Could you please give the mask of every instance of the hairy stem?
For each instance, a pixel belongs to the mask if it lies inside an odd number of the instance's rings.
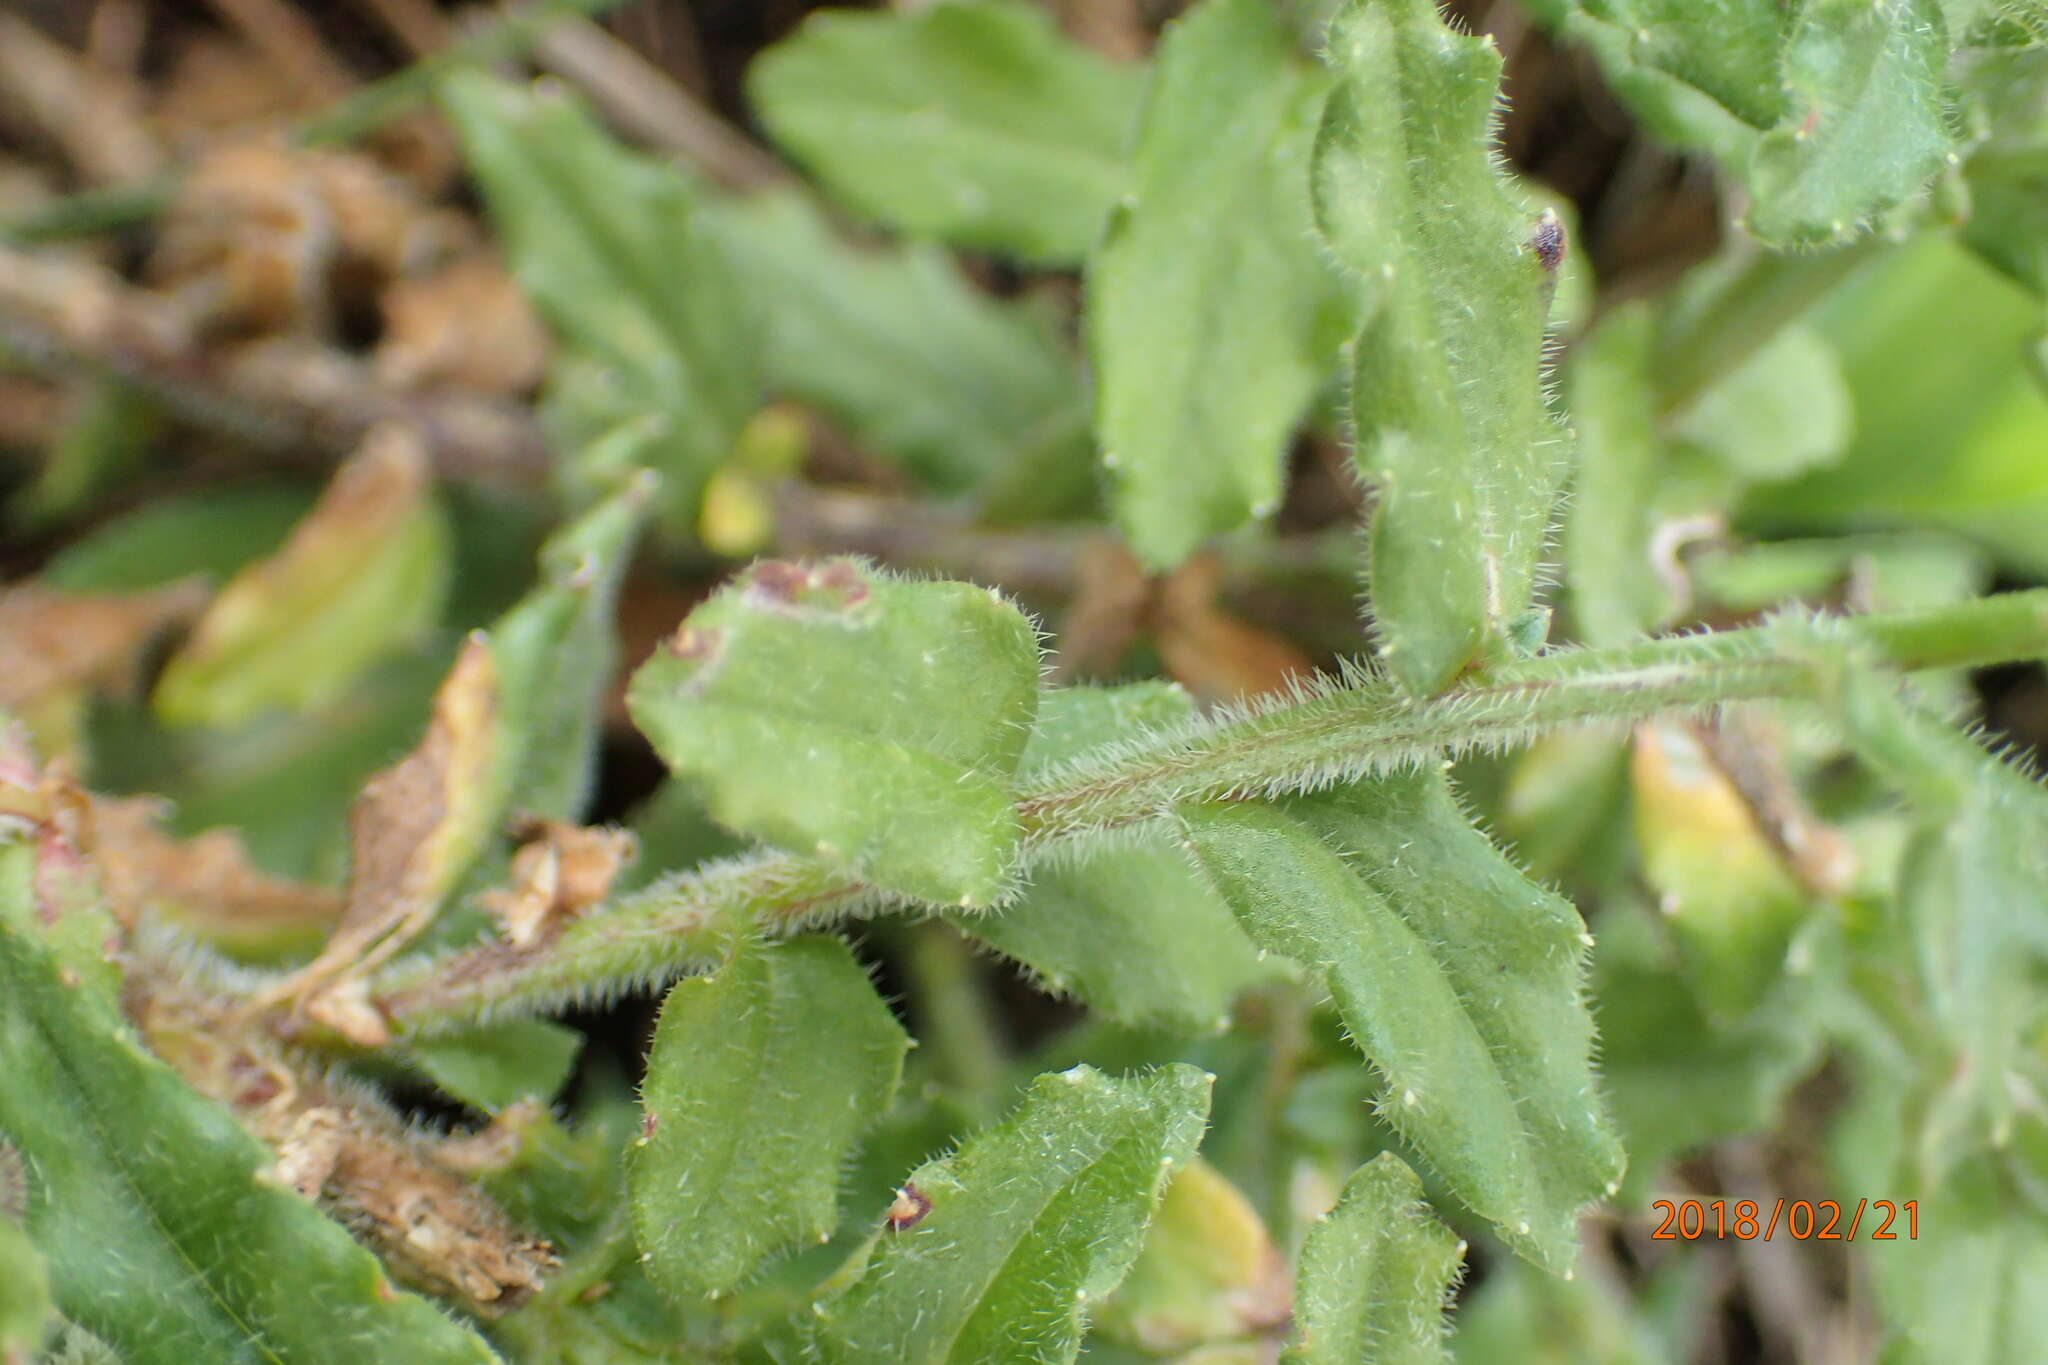
[[[1625,722],[1741,701],[1805,698],[1820,681],[1820,664],[1783,648],[1773,627],[1766,626],[1596,650],[1571,650],[1493,668],[1438,698],[1406,698],[1379,677],[1367,677],[1181,733],[1153,736],[1059,770],[1019,799],[1026,869],[1087,837],[1161,818],[1182,802],[1263,797],[1315,789],[1439,756],[1521,742],[1575,724]],[[501,1011],[525,1011],[648,983],[717,961],[737,938],[853,918],[902,904],[811,860],[761,853],[669,877],[577,921],[551,940],[523,949],[491,942],[439,960],[398,963],[376,981],[372,999],[401,1034],[428,1033]],[[1985,665],[2048,655],[2048,588],[1916,613],[1856,618],[1841,624],[1882,665],[1904,670]]]

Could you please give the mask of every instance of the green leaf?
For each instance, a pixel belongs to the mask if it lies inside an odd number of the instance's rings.
[[[1590,939],[1570,904],[1530,882],[1467,822],[1440,771],[1370,781],[1322,796],[1271,803],[1215,803],[1181,809],[1198,861],[1236,911],[1254,943],[1320,970],[1347,1028],[1383,1081],[1377,1110],[1470,1208],[1494,1222],[1515,1249],[1553,1270],[1569,1267],[1576,1253],[1578,1212],[1586,1203],[1611,1193],[1623,1170],[1622,1154],[1596,1091],[1590,1057],[1594,1032],[1581,995],[1582,962]]]
[[[1711,453],[1723,465],[1750,480],[1787,479],[1832,462],[1844,452],[1854,432],[1853,400],[1833,346],[1811,327],[1793,324],[1756,349],[1746,361],[1674,418],[1672,434]]]
[[[1856,433],[1845,458],[1796,480],[1753,489],[1742,508],[1744,523],[1764,533],[1907,526],[1943,528],[1968,536],[1991,551],[2002,565],[2034,578],[2048,572],[2048,465],[2039,458],[2048,441],[2048,398],[2026,359],[2042,328],[2041,301],[1992,270],[1943,234],[1928,234],[1882,257],[1828,299],[1812,320],[1840,356],[1854,401]]]
[[[66,546],[48,562],[41,577],[49,586],[70,591],[132,591],[163,585],[195,573],[225,579],[276,550],[313,504],[313,491],[299,485],[279,482],[261,482],[171,495],[112,519]]]
[[[1580,1276],[1568,1281],[1536,1273],[1514,1262],[1490,1267],[1484,1280],[1459,1302],[1452,1345],[1458,1365],[1667,1365],[1700,1359],[1724,1288],[1714,1265],[1707,1257],[1673,1257],[1631,1284],[1609,1274]]]
[[[307,1202],[263,1175],[272,1157],[221,1108],[191,1091],[164,1064],[145,1054],[111,1013],[63,982],[46,952],[0,924],[0,1040],[9,1062],[0,1075],[0,1130],[26,1157],[31,1182],[26,1226],[46,1255],[61,1311],[113,1346],[125,1363],[360,1361],[365,1355],[411,1361],[489,1362],[496,1358],[481,1340],[418,1297],[394,1290],[372,1256]]]
[[[1916,1229],[1901,1209],[1889,1231],[1896,1240],[1870,1257],[1883,1313],[1895,1331],[1882,1358],[1889,1365],[2038,1365],[2048,1344],[2048,1299],[2038,1291],[2048,1275],[2048,1223],[1985,1164],[1918,1202]],[[1873,1231],[1883,1211],[1870,1210],[1864,1215]]]
[[[1771,1128],[1785,1092],[1814,1065],[1820,1031],[1808,1011],[1774,1007],[1737,1021],[1711,1019],[1680,972],[1673,954],[1660,943],[1646,911],[1627,905],[1609,905],[1602,918],[1591,992],[1600,1029],[1602,1085],[1626,1142],[1631,1164],[1624,1204],[1638,1206],[1669,1160],[1718,1139]]]
[[[725,1294],[752,1276],[768,1256],[826,1239],[837,1223],[840,1174],[861,1135],[890,1105],[910,1043],[843,942],[833,937],[806,937],[771,947],[744,948],[714,975],[678,982],[662,1009],[643,1086],[645,1133],[629,1150],[627,1168],[634,1225],[654,1282],[678,1296]]]
[[[225,586],[164,670],[153,693],[154,709],[172,727],[232,728],[278,708],[300,714],[329,706],[378,661],[415,643],[438,619],[450,571],[450,548],[445,517],[435,500],[426,451],[412,435],[389,429],[374,435],[342,469],[276,554],[246,568]]]
[[[1762,138],[1747,176],[1753,196],[1747,225],[1761,240],[1779,245],[1841,240],[1924,187],[1950,155],[1952,144],[1943,82],[1949,56],[1949,38],[1936,0],[1810,0],[1800,8],[1780,63],[1790,107],[1786,119]]]
[[[726,456],[759,403],[759,322],[697,190],[677,169],[627,152],[567,98],[527,93],[472,71],[449,75],[441,95],[505,244],[518,280],[569,353],[602,363],[620,413],[654,418],[656,438],[641,456],[663,475],[662,494],[671,523],[691,527],[703,483]]]
[[[1965,125],[1979,135],[1962,171],[1969,196],[1969,218],[1960,227],[1961,240],[1979,255],[2039,295],[2048,295],[2048,237],[2038,227],[2048,209],[2048,92],[2048,45],[2030,49],[1972,54],[1957,74],[1964,90]],[[2048,7],[2041,8],[2044,21],[2048,21]]]
[[[490,779],[490,806],[500,815],[518,812],[562,821],[579,818],[589,798],[596,764],[604,692],[613,682],[616,658],[615,608],[620,587],[653,494],[652,478],[642,477],[554,533],[540,549],[540,584],[489,629],[488,638],[497,677],[496,722],[498,737]]]
[[[1652,571],[1652,514],[1662,450],[1653,366],[1656,316],[1647,303],[1635,302],[1617,306],[1573,352],[1567,375],[1568,400],[1577,431],[1578,468],[1562,541],[1574,623],[1581,638],[1592,645],[1614,645],[1638,638],[1660,623],[1672,607],[1671,592]]]
[[[1144,79],[1139,69],[1114,65],[1062,37],[1042,9],[1013,0],[944,1],[914,10],[865,15],[832,9],[813,13],[797,33],[758,58],[749,74],[749,102],[775,139],[853,209],[907,233],[1002,251],[1047,264],[1078,263],[1095,243],[1111,205],[1126,188],[1125,154]]]
[[[863,447],[900,462],[926,486],[943,495],[977,494],[1006,511],[1065,512],[1094,492],[1086,400],[1076,360],[1046,319],[1027,307],[998,301],[972,285],[946,252],[923,243],[862,252],[834,235],[804,195],[778,192],[718,203],[713,211],[733,258],[767,304],[765,365],[771,385],[831,415]]]
[[[1302,1251],[1297,1297],[1298,1343],[1285,1358],[1297,1365],[1348,1365],[1369,1360],[1374,1365],[1430,1365],[1450,1359],[1444,1345],[1446,1300],[1458,1275],[1465,1245],[1429,1211],[1419,1178],[1393,1153],[1383,1153],[1354,1173],[1335,1209],[1312,1228]]]
[[[1778,59],[1794,21],[1791,10],[1770,0],[1594,0],[1583,7],[1593,23],[1608,25],[1624,47],[1619,50],[1596,44],[1596,51],[1625,51],[1628,62],[1660,71],[1713,99],[1736,117],[1755,127],[1768,127],[1784,116],[1788,98],[1777,77]]]
[[[1643,879],[1680,951],[1689,982],[1711,1014],[1723,1020],[1740,1018],[1756,1007],[1785,975],[1795,936],[1808,921],[1815,897],[1796,879],[1783,854],[1767,838],[1752,807],[1706,749],[1698,732],[1680,723],[1652,721],[1637,727],[1631,763],[1633,823]]]
[[[0,1204],[0,1360],[11,1362],[31,1360],[54,1325],[55,1313],[46,1265],[37,1247],[9,1209]],[[10,1165],[23,1181],[27,1177],[19,1168],[20,1158],[10,1147],[0,1151],[0,1181],[10,1180]]]
[[[1167,1187],[1137,1260],[1094,1324],[1092,1342],[1107,1338],[1158,1355],[1174,1355],[1206,1345],[1272,1333],[1287,1323],[1291,1309],[1291,1285],[1285,1261],[1246,1195],[1199,1156],[1188,1163]]]
[[[1031,624],[998,594],[962,583],[901,581],[846,558],[807,568],[777,561],[758,563],[693,612],[680,632],[633,676],[627,700],[635,722],[675,772],[700,784],[714,817],[737,830],[816,856],[886,890],[947,904],[986,905],[1002,897],[1013,873],[1019,836],[1011,785],[1036,704],[1037,645]]]
[[[1986,1137],[2002,1144],[2011,1129],[2026,1076],[2037,1072],[2026,1042],[2041,1017],[2038,971],[2048,959],[2048,788],[1984,751],[1970,736],[1904,699],[1900,681],[1873,667],[1823,627],[1803,627],[1788,618],[1778,628],[1782,639],[1815,651],[1825,664],[1821,700],[1857,755],[1904,794],[1918,824],[1899,873],[1899,898],[1915,994],[1921,1009],[1922,1046],[1932,1052],[1924,1082],[1933,1092],[1918,1147],[1919,1165],[1908,1173],[1920,1186],[1932,1187]]]
[[[1163,830],[1147,830],[1037,872],[1017,903],[997,913],[948,914],[956,927],[1023,964],[1051,991],[1072,993],[1107,1016],[1126,1021],[1169,1020],[1200,1029],[1221,1027],[1237,994],[1280,971],[1280,963],[1262,963],[1229,909]],[[1094,748],[1191,721],[1194,707],[1185,692],[1171,684],[1141,683],[1113,689],[1055,688],[1040,694],[1038,719],[1018,770],[1020,779],[1038,778]]]
[[[69,395],[69,409],[63,431],[51,445],[36,479],[7,501],[8,517],[34,529],[81,514],[96,498],[135,473],[164,426],[161,411],[146,395],[122,379],[102,376],[75,385]]]
[[[1359,471],[1379,492],[1368,545],[1372,610],[1386,667],[1410,691],[1433,694],[1483,658],[1512,652],[1504,629],[1526,613],[1565,462],[1565,434],[1547,410],[1542,378],[1545,320],[1563,238],[1556,220],[1532,215],[1491,152],[1502,59],[1489,40],[1458,34],[1445,25],[1433,0],[1354,0],[1332,23],[1329,48],[1340,78],[1327,106],[1312,165],[1316,220],[1337,261],[1358,275],[1366,317],[1352,352],[1351,401]]]
[[[1116,1080],[1085,1066],[1036,1079],[1018,1110],[950,1155],[912,1173],[892,1228],[886,1225],[861,1274],[843,1295],[819,1308],[813,1344],[818,1360],[852,1365],[886,1359],[912,1365],[1013,1365],[1074,1360],[1088,1310],[1113,1292],[1140,1250],[1147,1222],[1173,1172],[1193,1157],[1208,1106],[1209,1078],[1191,1066],[1175,1065],[1136,1079]]]
[[[1943,83],[1952,45],[1942,0],[1825,0],[1790,7],[1771,0],[1541,0],[1540,16],[1593,49],[1614,87],[1653,131],[1671,140],[1708,151],[1746,182],[1750,197],[1748,226],[1761,240],[1779,246],[1833,242],[1855,234],[1924,188],[1950,154],[1953,140]]]
[[[1328,86],[1299,62],[1287,28],[1267,0],[1205,0],[1172,26],[1161,42],[1134,156],[1133,189],[1115,210],[1105,239],[1089,261],[1086,313],[1097,391],[1096,433],[1114,484],[1117,516],[1134,551],[1152,567],[1171,568],[1211,536],[1273,513],[1281,495],[1287,449],[1295,425],[1332,368],[1349,316],[1332,271],[1315,251],[1306,200],[1307,157],[1315,118]]]
[[[583,1035],[575,1029],[545,1019],[511,1018],[493,1021],[489,1026],[451,1032],[413,1041],[408,1048],[411,1060],[445,1091],[467,1105],[494,1114],[525,1098],[550,1101],[567,1081],[583,1043]]]

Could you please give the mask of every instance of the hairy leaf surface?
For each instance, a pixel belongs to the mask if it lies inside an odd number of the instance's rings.
[[[1353,1174],[1337,1207],[1311,1230],[1302,1251],[1297,1299],[1298,1341],[1286,1358],[1295,1365],[1344,1365],[1370,1360],[1375,1365],[1433,1365],[1450,1360],[1444,1344],[1446,1299],[1459,1274],[1464,1245],[1427,1207],[1420,1180],[1396,1155],[1384,1152]]]
[[[684,628],[635,675],[627,697],[634,719],[672,769],[700,784],[713,814],[732,828],[817,856],[886,889],[947,904],[987,905],[1001,895],[1011,874],[1018,838],[1011,783],[1036,705],[1037,644],[1029,621],[999,595],[963,583],[900,581],[846,558],[808,568],[776,561],[759,563],[691,614]]]
[[[1013,1365],[1073,1361],[1089,1309],[1116,1288],[1140,1249],[1147,1221],[1172,1175],[1195,1152],[1208,1110],[1209,1078],[1192,1067],[1177,1065],[1135,1079],[1116,1080],[1085,1066],[1036,1079],[1020,1107],[1001,1123],[973,1137],[957,1153],[922,1166],[909,1177],[896,1227],[885,1226],[860,1276],[843,1295],[821,1307],[813,1336],[818,1359],[852,1365],[888,1358],[911,1365]]]
[[[926,8],[867,14],[830,10],[814,13],[796,34],[756,60],[748,90],[756,110],[776,139],[853,208],[907,233],[1006,252],[1048,264],[1077,263],[1095,243],[1111,204],[1125,190],[1127,145],[1144,77],[1063,38],[1043,10],[1016,0],[944,1]]]
[[[1467,822],[1440,771],[1369,781],[1322,796],[1271,803],[1214,803],[1181,810],[1199,862],[1232,906],[1255,943],[1320,971],[1347,1027],[1383,1082],[1377,1109],[1472,1209],[1491,1220],[1515,1249],[1552,1268],[1567,1268],[1575,1257],[1577,1214],[1619,1180],[1624,1161],[1594,1085],[1590,1056],[1593,1028],[1580,992],[1586,932],[1571,905],[1529,881]]]
[[[1172,1020],[1201,1029],[1221,1023],[1237,993],[1280,972],[1279,962],[1262,963],[1226,904],[1162,830],[1149,830],[1036,872],[1019,902],[994,914],[952,914],[958,928],[1024,964],[1051,990],[1069,992],[1111,1017],[1130,1021]],[[1154,683],[1109,689],[1064,687],[1041,693],[1038,719],[1020,765],[1019,779],[1036,778],[1087,751],[1145,731],[1185,723],[1194,714],[1190,698],[1176,686]]]
[[[825,1239],[837,1222],[840,1175],[863,1131],[888,1108],[910,1043],[841,939],[807,936],[771,947],[744,948],[715,974],[678,982],[662,1009],[643,1086],[645,1134],[629,1151],[627,1167],[634,1224],[654,1282],[678,1295],[721,1294],[750,1277],[768,1256]]]
[[[0,1131],[25,1157],[29,1175],[27,1227],[46,1257],[61,1311],[113,1346],[127,1365],[361,1360],[364,1354],[426,1362],[489,1362],[496,1358],[481,1340],[417,1297],[393,1289],[374,1258],[307,1202],[264,1174],[272,1156],[221,1108],[193,1092],[166,1065],[142,1051],[119,1020],[75,987],[65,985],[46,951],[0,923],[0,1041],[8,1060],[0,1075]]]
[[[1316,219],[1332,252],[1358,279],[1366,318],[1352,351],[1351,404],[1359,471],[1378,491],[1368,547],[1371,603],[1384,661],[1393,675],[1415,693],[1437,693],[1474,662],[1507,649],[1503,632],[1525,614],[1565,465],[1565,434],[1547,410],[1542,377],[1545,320],[1564,241],[1556,218],[1536,216],[1495,162],[1492,148],[1502,58],[1489,41],[1450,30],[1432,0],[1353,0],[1331,24],[1329,50],[1339,78],[1324,115],[1311,170]]]
[[[1114,487],[1117,516],[1137,554],[1154,567],[1172,567],[1208,538],[1277,508],[1291,429],[1333,365],[1348,317],[1332,270],[1315,251],[1306,194],[1308,146],[1328,83],[1299,62],[1289,31],[1267,0],[1207,0],[1176,22],[1162,41],[1135,151],[1132,190],[1114,212],[1106,238],[1089,263],[1087,321],[1097,383],[1096,431]]]

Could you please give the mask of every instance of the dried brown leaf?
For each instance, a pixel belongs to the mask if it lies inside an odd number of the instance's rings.
[[[1278,634],[1255,625],[1221,608],[1216,602],[1222,575],[1221,560],[1211,551],[1191,558],[1162,581],[1153,607],[1152,629],[1168,674],[1203,701],[1231,701],[1281,691],[1313,674],[1313,664],[1297,646]]]
[[[480,253],[459,260],[433,275],[395,281],[381,296],[386,328],[374,359],[378,379],[397,390],[449,386],[518,395],[533,390],[544,376],[549,358],[549,339],[522,292],[494,254]]]
[[[359,989],[364,977],[425,930],[473,851],[486,816],[481,809],[486,772],[495,748],[496,675],[487,643],[473,635],[438,692],[425,736],[411,753],[370,779],[350,812],[351,866],[346,905],[339,926],[314,961],[262,994],[259,1007],[291,1003],[368,1047],[388,1041],[388,1032]]]
[[[473,235],[464,219],[426,203],[408,182],[362,154],[295,147],[279,132],[228,139],[208,149],[187,174],[164,217],[149,271],[152,280],[175,297],[191,322],[219,333],[332,335],[335,318],[367,304],[392,280],[436,266],[467,246]]]
[[[513,856],[511,886],[486,893],[479,899],[499,917],[505,938],[515,947],[527,948],[540,940],[562,921],[575,917],[607,896],[618,872],[632,858],[637,844],[632,833],[620,830],[582,827],[566,822],[539,819],[522,831],[523,844]]]
[[[23,708],[58,690],[103,687],[121,688],[131,684],[138,655],[163,629],[192,618],[206,601],[207,589],[198,580],[185,580],[156,589],[129,594],[83,594],[63,592],[31,581],[0,589],[0,707]]]
[[[427,1291],[456,1298],[482,1316],[498,1316],[531,1297],[558,1262],[550,1246],[522,1229],[459,1172],[438,1159],[432,1143],[408,1130],[374,1094],[308,1064],[235,1014],[214,990],[155,965],[135,973],[127,1007],[150,1046],[197,1089],[227,1105],[243,1125],[278,1153],[275,1178],[317,1202],[383,1257],[397,1278]]]
[[[331,929],[341,913],[344,898],[336,890],[272,877],[250,862],[239,835],[227,829],[210,830],[190,840],[171,837],[157,828],[164,806],[152,798],[99,799],[94,802],[94,853],[111,906],[124,922],[132,923],[143,909],[155,909],[211,941],[233,945],[273,941],[282,936]]]

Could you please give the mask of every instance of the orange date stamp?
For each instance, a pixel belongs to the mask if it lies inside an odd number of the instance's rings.
[[[1651,1234],[1652,1240],[1770,1240],[1782,1236],[1801,1241],[1854,1241],[1862,1230],[1866,1214],[1872,1218],[1867,1241],[1918,1240],[1918,1201],[1860,1200],[1848,1211],[1836,1200],[1790,1200],[1780,1197],[1767,1210],[1755,1200],[1657,1200],[1650,1207],[1663,1214],[1663,1220]]]

